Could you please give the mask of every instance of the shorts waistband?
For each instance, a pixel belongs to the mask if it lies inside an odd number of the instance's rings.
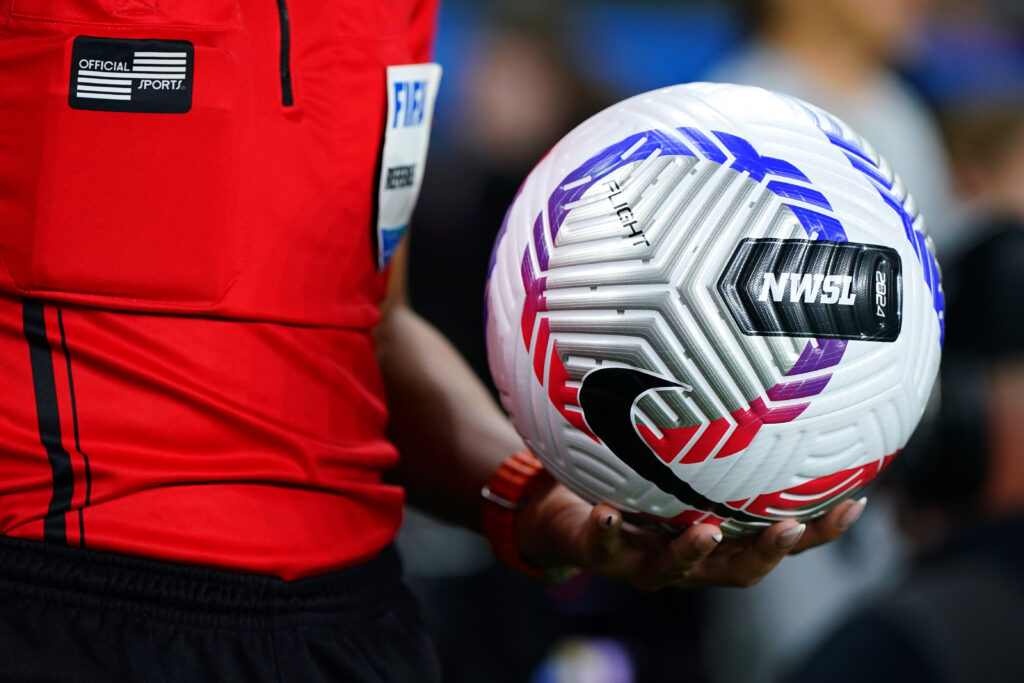
[[[205,568],[0,536],[0,592],[43,599],[94,605],[121,612],[139,613],[181,621],[255,626],[285,620],[324,620],[336,625],[340,621],[364,619],[387,608],[405,591],[398,552],[390,545],[375,558],[360,565],[294,581],[272,577]]]

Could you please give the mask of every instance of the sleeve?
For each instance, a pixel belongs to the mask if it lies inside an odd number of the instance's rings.
[[[408,47],[414,63],[426,62],[431,60],[434,40],[436,34],[437,20],[440,0],[416,0],[410,13],[407,33]]]

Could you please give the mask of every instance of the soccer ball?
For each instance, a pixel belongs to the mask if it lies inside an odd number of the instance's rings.
[[[615,504],[630,520],[666,530],[708,521],[733,534],[752,533],[779,519],[810,520],[855,493],[879,473],[904,446],[922,415],[939,366],[944,326],[944,297],[932,243],[905,185],[871,146],[838,119],[803,101],[760,88],[696,82],[641,94],[606,109],[568,133],[530,173],[509,209],[493,250],[485,300],[489,364],[504,407],[524,440],[556,478],[585,499]]]

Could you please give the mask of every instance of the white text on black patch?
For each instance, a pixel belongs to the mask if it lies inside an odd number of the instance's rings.
[[[185,113],[191,109],[192,74],[194,63],[194,48],[189,41],[116,39],[80,36],[75,39],[72,58],[69,103],[72,108],[105,111],[161,113]]]

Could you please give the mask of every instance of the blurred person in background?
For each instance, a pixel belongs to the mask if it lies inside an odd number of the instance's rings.
[[[1018,84],[1001,93],[950,104],[943,113],[942,121],[955,169],[954,178],[958,193],[964,198],[967,210],[967,228],[962,248],[966,253],[976,244],[1001,232],[1014,232],[1024,228],[1024,84]],[[974,308],[959,313],[969,315],[976,313]]]
[[[905,582],[867,605],[836,631],[787,681],[791,683],[866,681],[912,681],[925,683],[1014,682],[1024,680],[1024,664],[1017,647],[1024,630],[1024,299],[1020,294],[1024,289],[1024,101],[974,102],[945,117],[959,184],[975,213],[971,242],[945,269],[949,316],[941,380],[941,410],[894,463],[901,524],[920,554]]]
[[[956,243],[955,224],[951,219],[954,207],[946,157],[939,130],[925,102],[894,73],[893,66],[911,55],[920,42],[921,29],[933,6],[933,0],[740,0],[743,16],[754,33],[746,47],[708,73],[708,80],[755,85],[799,97],[840,117],[868,140],[893,167],[911,189],[941,255]]]

